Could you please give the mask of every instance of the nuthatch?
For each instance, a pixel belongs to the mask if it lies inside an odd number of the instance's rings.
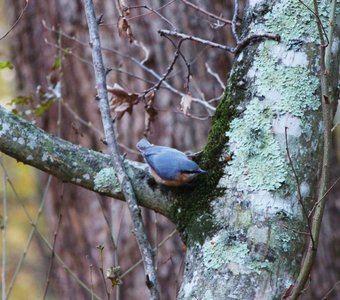
[[[160,183],[167,186],[180,186],[189,182],[199,174],[203,173],[207,173],[207,171],[201,169],[195,162],[191,160],[182,152],[176,149],[164,146],[159,146],[151,144],[147,139],[143,138],[137,143],[136,147],[142,154],[150,168],[150,172],[156,182]]]

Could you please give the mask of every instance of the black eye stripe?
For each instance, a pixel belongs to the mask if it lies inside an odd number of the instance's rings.
[[[182,170],[181,173],[190,174],[200,173],[198,171],[192,170]]]

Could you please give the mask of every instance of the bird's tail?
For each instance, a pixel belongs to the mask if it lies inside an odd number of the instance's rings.
[[[144,138],[140,140],[136,145],[137,149],[142,152],[143,152],[152,145],[146,138]]]
[[[209,172],[200,168],[197,170],[197,173],[201,173],[204,174]]]

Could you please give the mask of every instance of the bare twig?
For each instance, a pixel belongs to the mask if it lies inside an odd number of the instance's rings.
[[[232,23],[233,22],[222,17],[220,17],[212,13],[205,10],[189,1],[185,0],[180,0],[183,2],[187,5],[204,14],[225,24],[227,24],[231,25]]]
[[[115,238],[114,234],[114,218],[113,220],[114,212],[114,204],[112,199],[111,206],[111,227],[109,223],[108,224],[108,225],[110,229],[112,242],[115,249],[114,250],[114,262],[115,266],[119,266],[118,245],[116,241],[118,238],[119,237]],[[120,300],[120,285],[116,285],[115,288],[115,298],[116,300]],[[120,230],[120,225],[119,228]]]
[[[205,67],[206,67],[208,73],[214,77],[221,87],[224,92],[225,89],[225,84],[217,73],[218,72],[214,72],[210,67],[208,63],[205,63]]]
[[[135,6],[129,6],[128,9],[143,8],[150,11],[151,12],[155,14],[165,22],[168,24],[175,30],[176,28],[174,24],[160,13],[157,11],[161,9],[160,8],[156,9],[151,8],[146,5],[139,5]],[[127,18],[127,20],[130,20],[136,17],[129,17],[131,18]],[[140,17],[140,16],[141,15],[137,16]]]
[[[52,243],[51,258],[49,268],[47,274],[47,278],[44,292],[43,299],[46,299],[47,294],[50,281],[51,272],[53,267],[54,260],[55,254],[55,248],[57,237],[59,230],[61,222],[62,215],[60,213],[58,220],[57,227],[54,233],[53,244]]]
[[[181,39],[177,46],[173,40],[166,36],[165,36],[173,45],[177,50],[178,48],[178,52],[185,64],[187,69],[186,84],[185,82],[184,89],[186,94],[189,93],[189,89],[190,79],[192,75],[191,73],[191,69],[190,64],[185,57],[185,56],[180,50],[182,40]]]
[[[173,58],[166,71],[157,83],[153,86],[144,91],[143,94],[144,96],[148,94],[149,92],[158,90],[162,84],[166,79],[173,69],[174,66],[180,54],[180,49],[181,45],[184,40],[180,40],[176,48],[176,50]]]
[[[1,40],[8,36],[8,35],[16,26],[19,22],[23,16],[28,6],[29,2],[29,0],[25,0],[26,2],[26,3],[20,14],[17,19],[7,32],[2,36],[0,37],[0,41]]]
[[[111,224],[104,211],[103,198],[97,194],[96,193],[96,197],[101,207],[101,210],[106,223],[110,232],[110,236],[113,249],[114,266],[119,266],[118,249],[115,235],[114,230],[113,222],[114,218],[114,206],[112,201],[111,206]],[[115,299],[119,300],[120,298],[120,285],[116,285],[115,288],[115,295],[116,295]]]
[[[44,42],[48,45],[53,47],[59,50],[63,50],[68,52],[66,53],[69,55],[71,55],[80,61],[88,65],[93,66],[92,63],[80,56],[74,53],[72,50],[68,49],[60,48],[61,47],[57,45],[48,41],[49,40],[45,39]],[[118,73],[125,74],[131,77],[139,80],[144,82],[153,84],[154,82],[151,81],[127,71],[120,68],[116,68],[110,67],[110,71],[114,71]]]
[[[107,287],[106,283],[106,279],[104,273],[104,264],[103,253],[104,247],[103,245],[99,245],[96,247],[99,251],[100,257],[100,264],[99,269],[101,276],[104,287],[105,293],[106,291],[107,299],[110,300],[110,292]]]
[[[1,166],[5,173],[6,178],[12,189],[17,199],[23,207],[26,214],[32,226],[32,228],[28,238],[23,252],[17,265],[14,273],[10,282],[9,288],[7,292],[6,299],[8,299],[9,298],[20,270],[26,257],[29,248],[32,241],[34,235],[37,230],[37,225],[43,210],[44,205],[46,201],[52,177],[51,174],[48,178],[47,182],[42,199],[42,200],[39,207],[38,212],[34,221],[33,220],[30,216],[24,204],[21,199],[16,192],[16,190],[9,177],[2,163],[3,162],[0,162]]]
[[[238,0],[234,0],[234,12],[232,22],[232,33],[234,37],[237,44],[239,43],[239,38],[237,32],[237,20],[239,12],[239,4]]]
[[[44,202],[46,198],[48,187],[49,189],[50,181],[48,181],[45,189],[43,199],[39,208],[38,213],[34,222],[30,215],[23,201],[19,196],[12,182],[2,164],[1,165],[6,177],[6,179],[10,186],[14,194],[16,199],[20,204],[23,208],[25,214],[31,225],[33,230],[37,233],[44,243],[51,252],[53,249],[52,245],[49,242],[39,231],[37,228],[37,222],[40,215],[41,215],[42,209],[40,209],[42,206],[42,202]],[[102,300],[98,295],[94,294],[88,286],[80,279],[77,276],[65,263],[55,251],[55,258],[60,262],[62,266],[78,284],[91,294],[93,294],[94,298],[98,300]],[[6,297],[7,300],[9,297],[10,291],[8,291]],[[26,245],[24,253],[26,253],[28,249],[27,245]],[[31,240],[32,230],[28,240],[29,241]],[[52,177],[53,176],[49,176],[49,179]],[[14,278],[14,274],[12,278]]]
[[[3,174],[3,205],[1,231],[2,229],[2,272],[1,270],[2,278],[2,300],[6,300],[6,262],[7,256],[6,258],[7,236],[7,222],[8,218],[7,205],[7,187],[6,176],[7,175]],[[2,156],[1,159],[2,161]]]
[[[315,209],[320,203],[328,194],[340,180],[340,177],[338,177],[335,181],[325,193],[318,201],[316,201],[313,207],[310,212],[309,216],[311,217],[313,214]]]
[[[159,254],[158,252],[159,248],[158,243],[159,245],[158,240],[158,217],[156,212],[153,212],[154,217],[155,233],[155,245],[157,245],[153,248],[155,248],[154,252],[155,250],[155,262],[156,270],[158,270],[158,254]]]
[[[97,300],[103,300],[98,295],[94,293],[92,289],[85,284],[66,264],[59,255],[55,252],[55,257],[59,262],[68,274],[83,288],[94,298]],[[44,243],[47,248],[48,248],[51,252],[53,248],[52,246],[44,236],[37,230],[38,231],[36,231],[41,239]]]
[[[172,0],[159,7],[155,9],[150,9],[150,12],[148,13],[142,14],[135,16],[127,18],[128,20],[128,21],[138,18],[143,17],[149,15],[153,13],[155,13],[164,8],[168,6],[177,0]],[[132,7],[127,7],[130,8],[134,8]],[[172,24],[171,25],[172,27]]]
[[[91,293],[91,300],[95,299],[93,297],[93,266],[91,263],[90,268],[90,277]]]
[[[280,35],[271,33],[255,33],[257,34],[252,34],[246,37],[240,41],[239,42],[235,48],[233,53],[238,53],[241,51],[251,43],[255,42],[259,42],[265,40],[273,40],[279,42],[280,40]]]
[[[333,286],[321,299],[322,300],[327,300],[328,298],[335,289],[340,285],[340,281],[336,282]]]
[[[106,74],[102,55],[97,21],[96,19],[94,7],[92,0],[84,0],[86,18],[88,23],[90,39],[92,47],[92,55],[96,81],[99,106],[103,123],[105,135],[110,151],[112,163],[117,173],[118,180],[129,208],[133,224],[135,234],[143,260],[146,277],[146,283],[151,295],[151,299],[160,299],[158,281],[154,263],[154,257],[152,249],[146,237],[144,226],[142,221],[141,214],[130,180],[126,174],[122,159],[118,151],[118,147],[112,122],[106,86]]]
[[[337,122],[332,128],[332,132],[334,132],[334,131],[337,127],[338,126],[340,125],[340,122]]]
[[[138,261],[123,273],[120,277],[120,279],[121,279],[127,275],[143,262],[143,259],[141,259]],[[168,240],[178,231],[175,229],[162,241],[153,249],[154,251],[158,248],[159,248]]]
[[[237,47],[231,47],[213,42],[208,40],[203,39],[198,37],[185,34],[174,31],[164,30],[166,29],[162,29],[157,32],[159,32],[161,36],[166,35],[175,36],[180,38],[184,40],[191,40],[208,46],[232,53],[238,53],[242,50],[252,42],[259,41],[266,39],[268,39],[278,41],[280,40],[280,36],[278,34],[266,33],[259,33],[250,35],[245,38],[239,42],[236,46]]]
[[[183,40],[190,40],[206,45],[211,47],[216,48],[229,52],[233,53],[234,52],[234,48],[224,45],[220,44],[207,40],[200,38],[195,36],[189,35],[175,31],[165,30],[166,29],[162,29],[158,31],[161,36],[166,36],[164,35],[170,36],[174,36],[182,39]]]
[[[326,43],[322,46],[327,47],[329,43],[329,41],[328,36],[326,30],[321,21],[319,14],[311,8],[305,3],[301,0],[298,1],[304,6],[313,14],[317,21],[318,25],[318,26],[321,30],[321,33],[326,40]],[[314,8],[315,10],[315,5]]]
[[[311,224],[310,220],[309,215],[303,201],[303,199],[300,188],[300,182],[294,166],[293,163],[289,150],[288,143],[288,138],[287,133],[288,127],[285,126],[285,135],[286,151],[291,168],[294,175],[295,180],[297,185],[298,199],[299,202],[302,208],[303,213],[306,219],[309,233],[311,240],[313,248],[316,250],[315,248],[315,244],[314,239],[312,233]]]
[[[135,58],[131,56],[122,53],[114,49],[109,48],[105,47],[101,47],[101,49],[118,55],[131,61],[145,71],[154,77],[155,79],[159,80],[163,77],[153,70],[145,66],[142,62]],[[142,81],[153,84],[157,83],[150,81],[124,70],[115,68],[110,68],[114,71],[122,73]],[[208,101],[205,101],[196,97],[193,97],[192,100],[197,103],[203,106],[211,112],[213,112],[216,110],[214,106],[210,105]],[[182,97],[186,94],[178,90],[173,86],[166,81],[163,82],[163,87],[168,90],[177,95]],[[65,32],[61,34],[66,38],[72,40],[88,48],[88,43],[83,42],[72,36],[66,34]],[[92,63],[81,57],[77,55],[70,50],[64,49],[69,54],[73,56],[83,62],[87,64],[92,66]],[[55,29],[47,26],[43,20],[43,26],[49,31],[57,33]],[[45,39],[45,43],[58,49],[58,45],[49,42]],[[214,101],[216,99],[211,99]]]

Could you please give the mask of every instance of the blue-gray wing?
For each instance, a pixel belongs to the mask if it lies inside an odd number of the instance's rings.
[[[199,166],[193,161],[188,159],[184,153],[172,148],[161,146],[155,146],[149,148],[144,152],[144,156],[147,162],[156,173],[163,179],[169,180],[173,180],[181,173],[192,173],[199,172]]]

